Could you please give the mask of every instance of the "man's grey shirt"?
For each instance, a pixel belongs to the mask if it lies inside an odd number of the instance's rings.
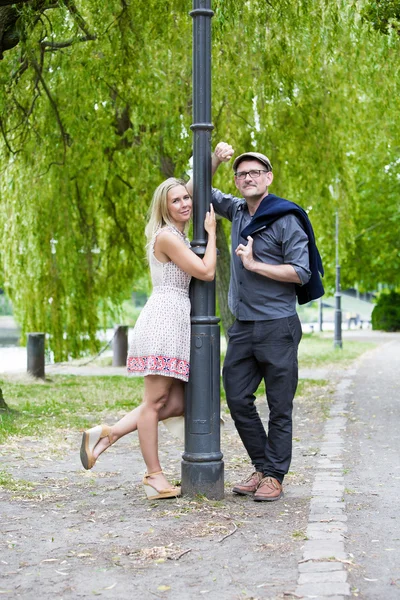
[[[237,319],[246,321],[269,320],[292,316],[296,313],[296,295],[294,283],[276,281],[245,269],[240,258],[236,256],[235,250],[240,243],[246,244],[245,240],[240,236],[241,231],[249,224],[252,218],[249,213],[245,200],[212,188],[212,202],[216,213],[232,222],[231,238],[232,242],[231,273],[228,301],[230,310]],[[308,238],[299,221],[295,215],[289,214],[278,219],[270,226],[261,232],[254,235],[253,254],[255,260],[261,262],[273,265],[288,264],[292,265],[299,277],[302,285],[309,281],[311,274],[309,267]]]

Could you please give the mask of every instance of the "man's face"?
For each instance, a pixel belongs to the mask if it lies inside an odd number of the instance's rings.
[[[267,172],[267,167],[262,163],[255,159],[250,160],[244,160],[239,163],[236,172],[238,175],[246,173],[246,177],[242,178],[235,175],[235,185],[245,199],[252,199],[256,200],[265,196],[268,188],[272,181],[273,175],[271,171]],[[250,171],[261,172],[258,177],[249,175]]]

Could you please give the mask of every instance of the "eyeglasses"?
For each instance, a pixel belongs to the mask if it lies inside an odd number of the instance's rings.
[[[235,173],[235,178],[239,180],[245,180],[248,174],[252,179],[258,179],[261,175],[261,173],[267,173],[270,171],[264,170],[251,170],[246,172],[244,171],[239,172]]]

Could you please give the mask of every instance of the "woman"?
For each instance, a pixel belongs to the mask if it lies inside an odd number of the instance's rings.
[[[138,318],[128,356],[127,370],[133,375],[144,376],[144,397],[141,405],[126,415],[113,426],[101,425],[84,432],[81,449],[81,460],[85,469],[91,469],[102,452],[120,438],[128,433],[138,430],[140,446],[147,469],[143,482],[147,497],[153,499],[176,497],[181,493],[180,487],[171,486],[162,471],[158,455],[158,421],[184,414],[184,382],[188,381],[190,365],[190,313],[189,284],[192,276],[205,281],[210,281],[215,277],[216,259],[216,222],[213,207],[207,212],[204,225],[209,237],[204,257],[200,258],[191,251],[189,242],[185,235],[192,213],[192,200],[183,181],[171,177],[159,185],[154,194],[150,208],[150,218],[145,231],[148,242],[148,256],[153,286],[153,292]]]

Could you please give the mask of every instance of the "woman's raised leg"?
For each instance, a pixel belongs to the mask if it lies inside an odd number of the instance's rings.
[[[93,456],[96,460],[100,454],[119,439],[124,436],[137,430],[137,425],[139,417],[143,404],[142,404],[125,415],[116,423],[110,427],[110,435],[100,439],[93,451]],[[173,378],[171,384],[166,402],[159,412],[159,421],[172,417],[184,415],[184,386],[182,381]],[[172,379],[165,377],[163,379]]]

